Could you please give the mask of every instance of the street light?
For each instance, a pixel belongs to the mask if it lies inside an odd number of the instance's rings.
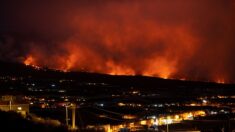
[[[65,118],[66,121],[66,125],[69,126],[68,110],[69,106],[72,110],[72,124],[71,129],[76,129],[76,123],[75,125],[76,117],[76,105],[74,104],[66,104],[65,107],[66,116],[65,114],[66,118],[65,116],[66,120]]]

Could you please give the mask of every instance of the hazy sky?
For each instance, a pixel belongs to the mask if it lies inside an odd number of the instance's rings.
[[[67,70],[83,70],[95,72],[114,74],[139,74],[157,76],[167,78],[190,79],[194,80],[230,81],[235,82],[235,12],[235,0],[44,0],[26,0],[22,1],[16,0],[7,0],[0,2],[0,59],[5,60],[18,61],[22,62],[26,59],[30,58],[30,63],[41,66]]]

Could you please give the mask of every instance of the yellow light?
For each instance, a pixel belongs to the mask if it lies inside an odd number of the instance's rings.
[[[121,102],[117,104],[119,105],[117,106],[125,106],[125,104]]]
[[[167,119],[166,120],[166,124],[172,124],[173,122],[174,121],[170,118],[169,118]]]
[[[195,103],[191,103],[190,106],[196,106],[196,104]]]
[[[125,115],[124,114],[123,119],[133,119],[137,117],[133,115],[132,115]]]
[[[129,125],[130,127],[134,127],[134,123],[130,123]]]
[[[156,119],[153,124],[155,125],[159,125],[159,121]]]
[[[22,107],[17,107],[17,108],[20,112],[22,109]]]
[[[106,118],[108,116],[104,115],[99,115],[100,118]]]
[[[175,115],[175,119],[178,120],[179,119],[179,115]]]
[[[189,118],[193,117],[192,113],[189,113],[188,115],[188,119]]]
[[[141,121],[140,122],[141,125],[146,125],[147,123],[147,121],[145,120],[143,120]]]

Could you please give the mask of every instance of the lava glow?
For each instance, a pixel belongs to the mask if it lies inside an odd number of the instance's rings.
[[[34,60],[32,56],[28,56],[24,61],[24,63],[26,66],[30,65],[34,65]]]
[[[225,84],[225,80],[223,79],[219,79],[215,81],[217,82],[215,83],[224,84]]]
[[[32,54],[25,60],[26,64],[44,66],[41,64],[45,64],[50,67],[55,69],[59,69],[65,71],[86,71],[104,73],[114,75],[143,75],[160,77],[165,79],[170,78],[173,74],[177,72],[177,69],[179,61],[183,61],[193,54],[196,48],[195,43],[198,41],[191,34],[186,27],[165,27],[157,28],[158,25],[151,23],[147,22],[147,24],[152,24],[152,26],[149,26],[142,29],[141,32],[135,30],[137,26],[133,25],[125,26],[120,29],[107,30],[104,26],[100,31],[94,32],[94,36],[100,36],[99,38],[101,41],[97,44],[98,48],[103,48],[101,49],[105,51],[100,52],[99,50],[94,48],[90,43],[96,43],[94,42],[88,42],[86,43],[82,42],[75,37],[74,37],[60,45],[60,48],[64,50],[65,54],[61,55],[55,54],[51,54],[48,56],[45,54],[39,48],[30,50]],[[135,43],[141,36],[146,39],[141,44]],[[122,35],[122,32],[129,32],[125,35]],[[38,63],[31,57],[33,56],[35,57]],[[93,41],[87,38],[89,41]],[[86,30],[83,32],[87,32]],[[116,32],[116,34],[112,33]]]

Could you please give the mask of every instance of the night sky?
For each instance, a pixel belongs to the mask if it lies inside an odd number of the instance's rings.
[[[137,74],[169,78],[209,81],[226,82],[235,82],[235,0],[43,0],[0,0],[0,59],[3,60],[20,62],[28,64],[64,70],[86,71],[113,74],[135,75]]]

